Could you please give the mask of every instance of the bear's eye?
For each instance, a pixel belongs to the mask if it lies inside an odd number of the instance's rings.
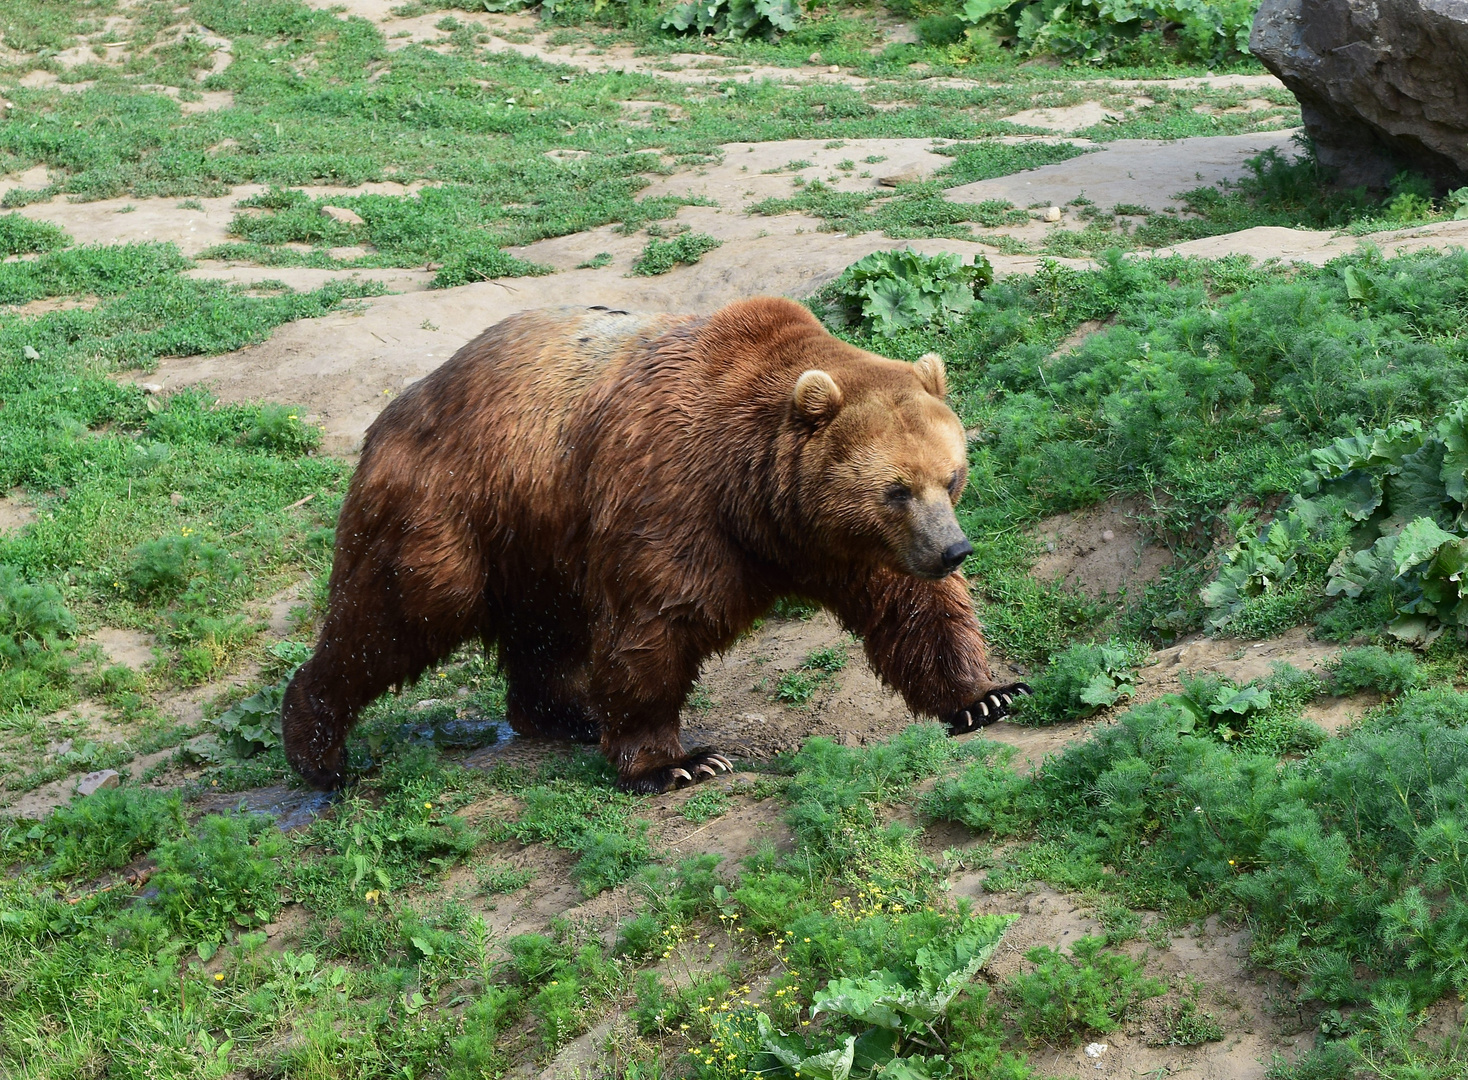
[[[903,505],[912,498],[912,492],[910,488],[900,483],[889,484],[885,492],[886,503],[897,506]]]
[[[956,492],[964,481],[964,474],[961,472],[955,472],[951,478],[947,486],[950,495]]]

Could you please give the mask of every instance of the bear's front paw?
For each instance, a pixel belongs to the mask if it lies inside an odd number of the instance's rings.
[[[624,791],[643,794],[658,794],[700,782],[724,772],[733,772],[733,765],[728,757],[710,748],[699,748],[673,763],[649,769],[619,778],[618,785]]]
[[[992,689],[978,700],[950,714],[945,720],[951,735],[960,735],[990,725],[1008,714],[1015,698],[1029,695],[1033,692],[1027,683],[1015,683]]]

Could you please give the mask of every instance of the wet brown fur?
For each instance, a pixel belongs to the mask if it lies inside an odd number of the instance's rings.
[[[866,353],[831,337],[805,309],[787,300],[757,299],[731,305],[706,318],[564,309],[521,313],[490,328],[388,406],[370,429],[340,517],[329,610],[316,651],[287,689],[283,728],[289,760],[311,783],[330,788],[343,782],[342,744],[360,709],[395,684],[408,682],[474,635],[495,646],[508,686],[508,720],[519,733],[598,741],[627,788],[661,791],[669,769],[687,760],[679,739],[679,709],[705,657],[727,647],[782,595],[802,595],[824,604],[862,639],[873,666],[915,712],[943,717],[993,688],[983,638],[961,576],[919,577],[910,572],[915,528],[881,502],[883,488],[900,479],[921,499],[956,501],[962,483],[963,437],[957,419],[944,403],[941,362],[900,363]],[[830,379],[802,381],[807,371],[824,371]]]

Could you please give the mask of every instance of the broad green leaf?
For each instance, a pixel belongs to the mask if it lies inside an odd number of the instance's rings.
[[[776,1030],[765,1013],[761,1012],[756,1015],[757,1030],[766,1050],[788,1068],[814,1080],[846,1080],[850,1076],[854,1054],[855,1036],[848,1036],[841,1047],[815,1055],[807,1055],[803,1046],[797,1041]]]
[[[1458,507],[1449,501],[1442,478],[1444,454],[1444,444],[1435,438],[1428,440],[1423,447],[1404,458],[1397,472],[1385,478],[1386,501],[1390,516],[1382,527],[1384,531],[1417,518],[1426,518],[1445,523],[1451,522],[1457,515]]]
[[[1446,412],[1437,425],[1436,434],[1444,443],[1444,454],[1440,475],[1447,496],[1461,504],[1468,504],[1468,402],[1458,402]]]
[[[1425,436],[1420,421],[1413,419],[1400,421],[1371,433],[1364,433],[1335,439],[1329,446],[1312,450],[1309,455],[1311,466],[1321,479],[1335,479],[1355,469],[1365,469],[1376,474],[1398,467],[1402,459],[1422,446]]]
[[[1459,538],[1445,531],[1429,518],[1418,518],[1406,525],[1398,535],[1393,554],[1394,576],[1400,577],[1410,569],[1433,558],[1444,545],[1460,543]]]
[[[1247,686],[1236,691],[1226,690],[1217,701],[1209,705],[1209,711],[1216,715],[1232,713],[1242,716],[1254,711],[1267,709],[1272,701],[1268,690],[1255,686]]]
[[[1359,268],[1348,266],[1341,271],[1346,287],[1349,300],[1355,303],[1365,303],[1375,300],[1377,293],[1377,289],[1375,281]]]
[[[1391,621],[1387,626],[1387,630],[1397,639],[1412,645],[1425,648],[1430,645],[1440,636],[1444,628],[1440,623],[1426,615],[1402,615]]]
[[[1344,553],[1329,567],[1326,596],[1344,595],[1350,597],[1358,597],[1367,587],[1395,576],[1393,555],[1399,536],[1392,534],[1378,539],[1372,547],[1353,553]]]
[[[980,22],[984,19],[1004,11],[1015,4],[1019,0],[966,0],[961,10],[961,17],[967,22],[972,24]]]
[[[896,1031],[873,1026],[855,1040],[852,1068],[855,1073],[862,1074],[872,1072],[892,1060],[895,1055],[899,1037]]]
[[[884,278],[868,283],[862,290],[867,299],[862,312],[872,321],[874,330],[889,337],[899,330],[921,325],[922,321],[921,293],[905,280],[894,278]]]
[[[860,1022],[894,1030],[903,1028],[903,1019],[893,1004],[906,990],[900,983],[886,980],[884,972],[860,978],[831,980],[824,990],[815,995],[812,1006],[812,1016],[825,1012],[842,1014]]]
[[[1080,701],[1098,708],[1114,704],[1121,695],[1115,679],[1105,672],[1097,672],[1079,694]]]
[[[1369,517],[1381,506],[1385,493],[1382,480],[1361,468],[1346,473],[1342,476],[1334,479],[1321,481],[1313,490],[1322,496],[1333,496],[1341,500],[1346,513],[1355,520],[1360,521]]]
[[[895,1058],[874,1075],[873,1080],[927,1080],[950,1075],[948,1066],[942,1055],[931,1058],[919,1057],[907,1057]]]

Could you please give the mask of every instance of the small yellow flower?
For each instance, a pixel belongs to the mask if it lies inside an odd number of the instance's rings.
[[[423,805],[425,809],[432,810],[432,802],[425,801]]]
[[[223,973],[216,973],[214,977],[216,981],[223,981],[224,977]]]
[[[373,889],[364,894],[364,900],[372,903],[376,903],[380,896],[380,890]]]

